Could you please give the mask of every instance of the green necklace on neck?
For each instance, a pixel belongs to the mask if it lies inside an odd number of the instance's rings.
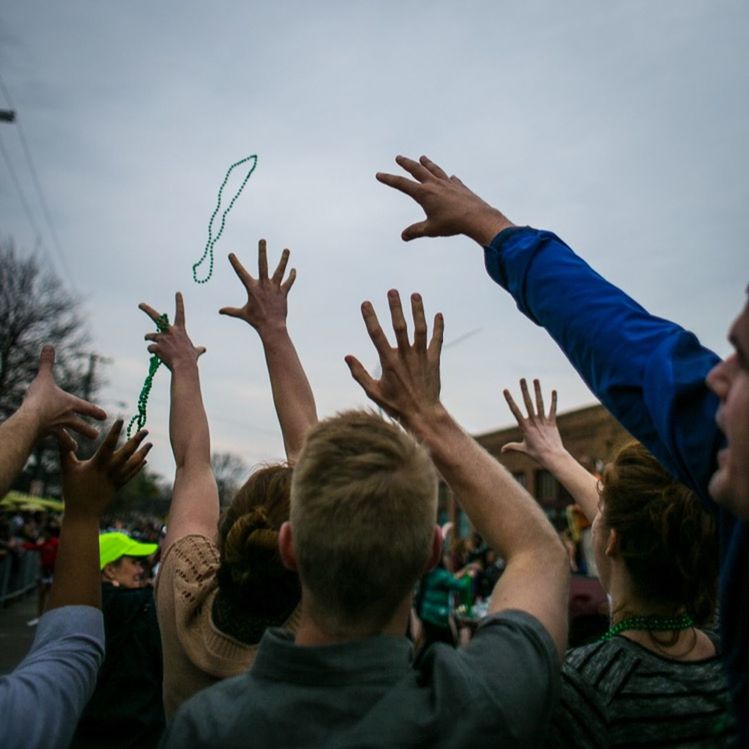
[[[652,631],[669,631],[684,630],[692,628],[695,624],[692,618],[689,614],[685,613],[677,617],[643,616],[636,616],[626,617],[610,627],[608,631],[602,636],[599,641],[607,641],[611,639],[622,632],[629,630]]]

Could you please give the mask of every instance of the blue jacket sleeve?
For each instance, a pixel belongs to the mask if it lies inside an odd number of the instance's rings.
[[[638,439],[645,444],[670,472],[696,491],[703,500],[710,503],[707,487],[723,437],[713,420],[719,403],[704,383],[706,375],[719,360],[716,354],[702,346],[694,335],[674,323],[652,315],[622,291],[602,278],[553,233],[527,228],[511,228],[500,233],[485,250],[485,264],[490,276],[513,296],[521,312],[548,331],[601,403]]]

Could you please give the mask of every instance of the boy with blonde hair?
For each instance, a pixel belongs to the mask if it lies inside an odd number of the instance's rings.
[[[349,411],[312,428],[294,470],[291,517],[280,531],[279,552],[286,565],[299,571],[302,588],[302,618],[296,636],[278,629],[266,630],[251,671],[199,693],[181,708],[164,741],[164,747],[252,746],[383,746],[534,746],[542,744],[558,690],[560,656],[565,647],[568,574],[566,553],[553,529],[532,497],[452,419],[439,401],[439,365],[443,324],[438,314],[429,345],[421,297],[413,295],[414,342],[410,343],[399,296],[391,290],[389,300],[397,346],[391,348],[369,302],[362,307],[366,327],[380,357],[382,376],[375,381],[354,357],[346,357],[352,374],[370,398],[411,433],[368,413]],[[463,651],[436,644],[413,666],[410,642],[404,637],[415,581],[439,560],[442,539],[435,524],[437,484],[427,451],[482,536],[506,561],[506,570],[493,592],[487,617]]]

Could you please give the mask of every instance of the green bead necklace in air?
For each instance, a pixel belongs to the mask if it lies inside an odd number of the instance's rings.
[[[210,219],[208,227],[208,238],[204,252],[200,259],[192,266],[193,280],[199,284],[205,283],[211,278],[214,265],[214,246],[224,231],[226,218],[236,202],[257,166],[257,155],[251,155],[236,162],[230,166],[220,187],[218,193],[217,205]],[[214,221],[220,209],[223,191],[233,170],[252,160],[252,164],[236,192],[221,216],[219,229],[214,238],[212,234]],[[197,277],[197,270],[208,255],[209,261],[208,274],[202,279]]]
[[[214,266],[214,247],[221,236],[225,227],[226,218],[236,202],[257,166],[258,156],[253,154],[234,163],[230,166],[218,191],[217,205],[209,221],[208,228],[208,237],[205,249],[202,256],[192,267],[193,280],[199,284],[204,284],[211,278]],[[149,359],[149,370],[138,398],[138,413],[131,418],[127,428],[127,437],[130,438],[133,425],[137,423],[138,430],[142,429],[146,422],[146,414],[147,404],[153,382],[153,378],[161,363],[161,359],[155,354]],[[226,208],[222,213],[218,232],[213,237],[213,223],[220,210],[224,189],[233,170],[238,167],[252,161],[249,170]],[[158,332],[165,332],[169,326],[167,315],[161,315],[157,322]],[[198,278],[197,270],[207,257],[209,261],[208,274],[203,278]]]
[[[677,617],[641,616],[634,616],[625,618],[621,620],[616,624],[611,626],[607,632],[599,639],[606,642],[622,632],[629,630],[652,631],[669,631],[684,630],[692,628],[695,624],[692,618],[689,614],[685,613]]]

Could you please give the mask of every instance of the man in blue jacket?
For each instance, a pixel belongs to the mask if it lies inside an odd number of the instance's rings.
[[[511,293],[522,313],[549,332],[591,389],[631,433],[645,444],[674,475],[693,488],[716,514],[721,538],[721,620],[725,667],[739,717],[742,745],[749,744],[749,503],[749,304],[745,307],[728,332],[736,353],[724,361],[700,344],[695,336],[674,323],[652,316],[636,302],[600,276],[554,234],[527,227],[516,227],[503,215],[423,155],[418,162],[401,156],[395,160],[412,178],[378,172],[377,180],[412,197],[424,210],[427,218],[404,229],[402,239],[464,234],[484,247],[486,267],[492,279]]]

